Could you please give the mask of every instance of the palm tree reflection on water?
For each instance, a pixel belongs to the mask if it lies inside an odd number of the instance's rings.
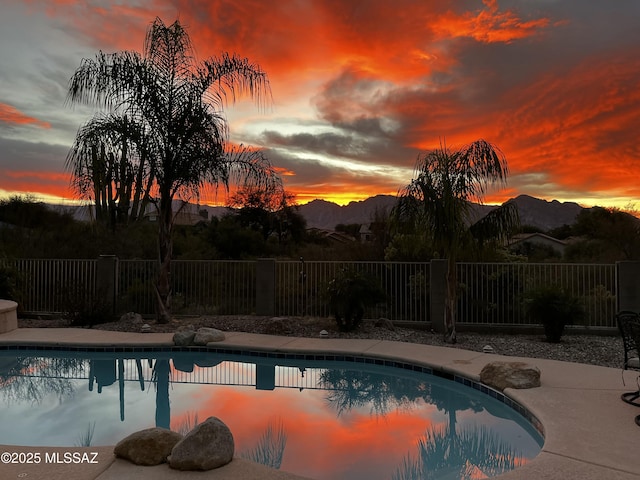
[[[466,425],[457,430],[456,412],[467,410],[479,412],[485,409],[479,401],[437,383],[425,383],[394,376],[384,377],[374,373],[350,370],[327,370],[321,374],[322,385],[329,390],[327,399],[340,415],[352,409],[369,405],[373,414],[383,416],[392,409],[401,408],[407,409],[419,405],[421,400],[448,414],[448,423],[444,425],[431,425],[417,443],[417,456],[408,454],[392,476],[393,480],[456,479],[462,480],[497,476],[525,463],[524,456],[486,426]]]
[[[449,381],[437,378],[429,379],[408,375],[384,373],[377,369],[323,368],[301,364],[287,367],[305,382],[306,387],[321,391],[326,402],[339,417],[358,410],[368,409],[371,416],[382,417],[393,411],[409,411],[431,405],[446,415],[446,422],[432,424],[427,420],[426,432],[415,442],[417,452],[409,452],[395,469],[392,480],[445,479],[469,479],[496,476],[525,463],[527,458],[490,428],[469,423],[459,424],[456,413],[466,411],[479,413],[490,408],[492,416],[501,416],[485,403],[482,395],[468,395],[454,388]],[[73,378],[89,378],[89,391],[97,384],[98,394],[105,387],[115,384],[119,385],[120,415],[124,421],[124,404],[125,358],[77,359],[25,357],[4,361],[0,366],[0,392],[6,404],[14,402],[28,402],[37,403],[47,395],[56,394],[60,402],[74,394]],[[183,373],[170,358],[147,359],[155,394],[155,426],[171,429],[171,416],[170,391],[175,375]],[[255,446],[240,452],[241,456],[277,469],[281,467],[288,438],[284,422],[280,418],[270,421]],[[175,425],[173,429],[186,433],[198,424],[198,411],[194,410],[181,424]],[[137,375],[141,390],[145,390],[145,376],[140,359],[133,359],[137,372],[128,373],[131,381]],[[75,445],[91,445],[95,426],[95,421],[87,426]],[[211,366],[199,367],[203,371],[210,371],[223,362],[243,371],[250,362],[220,361]],[[258,371],[265,372],[254,365],[255,385],[258,389]],[[272,379],[268,383],[275,386],[276,381]],[[194,368],[187,368],[185,372],[192,372]],[[268,371],[275,375],[275,367]]]

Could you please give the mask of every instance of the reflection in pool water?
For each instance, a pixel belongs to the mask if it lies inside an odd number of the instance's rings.
[[[303,355],[256,356],[205,352],[120,352],[0,351],[0,444],[57,446],[112,445],[132,432],[156,425],[186,432],[198,421],[214,415],[227,423],[234,436],[237,454],[290,472],[317,479],[366,479],[479,478],[494,476],[521,465],[539,454],[542,438],[518,412],[486,394],[421,371],[377,365],[374,360],[350,357],[329,361]]]

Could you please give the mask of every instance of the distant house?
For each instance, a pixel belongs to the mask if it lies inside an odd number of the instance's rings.
[[[187,204],[175,211],[174,209],[174,225],[187,225],[191,226],[203,221],[208,220],[209,216],[208,211],[204,209],[200,210],[199,205]],[[144,216],[147,221],[152,222],[157,222],[158,218],[158,213],[154,206],[150,206]]]
[[[512,237],[508,244],[509,249],[513,251],[531,249],[528,247],[550,247],[560,255],[563,255],[568,242],[540,233],[528,233],[526,234],[519,234]]]
[[[318,237],[324,238],[332,243],[341,245],[348,244],[355,242],[355,239],[351,236],[341,232],[335,232],[335,231],[318,228],[310,228],[306,230],[312,234]]]
[[[362,224],[359,230],[359,235],[360,241],[367,243],[373,241],[375,236],[373,232],[371,230],[371,225],[369,224]]]

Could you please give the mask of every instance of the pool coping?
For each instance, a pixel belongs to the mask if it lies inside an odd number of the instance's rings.
[[[541,478],[588,479],[640,479],[640,464],[637,460],[637,441],[640,431],[634,421],[640,410],[619,400],[621,393],[635,389],[637,373],[583,364],[481,353],[460,349],[372,339],[352,340],[325,338],[284,337],[226,331],[226,339],[213,348],[277,352],[376,357],[384,360],[427,367],[437,374],[478,382],[481,368],[491,361],[523,361],[541,369],[541,387],[525,390],[507,389],[504,394],[527,409],[544,427],[545,442],[539,455],[524,466],[495,478],[506,480]],[[236,480],[250,478],[295,479],[300,477],[237,459],[227,466],[210,472],[177,472],[164,465],[153,467],[140,467],[113,457],[111,446],[86,449],[73,448],[74,451],[98,450],[100,463],[88,465],[62,464],[0,465],[1,478],[14,478],[26,474],[28,478],[66,478],[84,480],[108,480],[126,478],[161,480],[165,479],[218,478]],[[165,349],[173,345],[171,334],[113,332],[87,329],[66,329],[17,329],[0,335],[0,349],[10,346],[53,347],[76,347],[102,349],[136,347]],[[1,451],[37,451],[32,447],[4,446]],[[42,451],[62,450],[42,447]]]

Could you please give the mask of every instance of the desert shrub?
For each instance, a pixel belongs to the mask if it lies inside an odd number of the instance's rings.
[[[532,319],[538,323],[543,325],[545,334],[547,341],[554,343],[560,342],[563,333],[566,325],[582,322],[586,316],[585,309],[580,299],[558,286],[549,285],[547,286],[541,286],[527,292],[525,299],[525,309]]]
[[[94,325],[111,321],[113,318],[113,305],[108,302],[103,295],[90,293],[84,285],[76,284],[70,284],[62,287],[59,293],[60,308],[64,319],[69,321],[70,326],[86,326],[90,327]]]
[[[326,292],[330,310],[334,316],[340,331],[353,331],[360,325],[366,309],[384,301],[385,295],[376,278],[366,273],[345,269],[329,282]]]
[[[24,275],[14,267],[10,265],[4,264],[0,260],[0,299],[11,300],[17,302],[20,310],[22,306],[24,287]]]

